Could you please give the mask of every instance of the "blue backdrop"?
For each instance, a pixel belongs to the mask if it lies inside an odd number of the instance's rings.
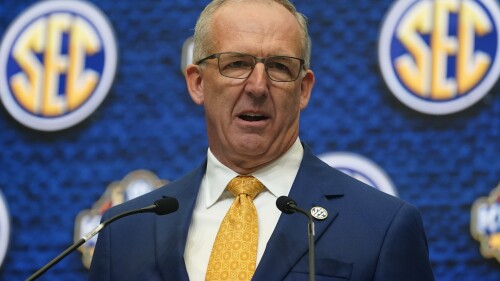
[[[78,125],[59,132],[40,132],[21,125],[11,117],[4,107],[0,107],[0,189],[4,193],[11,217],[10,246],[0,272],[0,280],[23,280],[71,244],[76,215],[82,210],[90,208],[100,197],[110,183],[121,179],[133,170],[146,169],[167,180],[174,180],[198,165],[205,157],[207,148],[203,110],[191,103],[180,67],[183,42],[192,35],[197,16],[208,1],[177,0],[149,1],[121,0],[92,1],[109,19],[114,29],[119,49],[119,62],[115,79],[109,94],[95,113]],[[481,257],[478,244],[470,234],[471,207],[476,198],[485,197],[500,183],[500,87],[497,83],[487,95],[472,107],[450,115],[436,116],[419,113],[402,104],[390,92],[380,74],[377,55],[378,37],[382,22],[393,1],[345,0],[296,0],[295,4],[310,20],[310,33],[313,45],[311,64],[317,79],[310,104],[302,114],[301,138],[318,154],[336,151],[349,151],[368,157],[385,170],[397,187],[399,197],[415,205],[421,210],[428,236],[432,264],[437,280],[500,280],[500,265],[497,260]],[[48,272],[42,280],[85,280],[87,272],[78,252],[72,254]],[[7,0],[0,3],[0,34],[4,34],[14,18],[36,1]]]

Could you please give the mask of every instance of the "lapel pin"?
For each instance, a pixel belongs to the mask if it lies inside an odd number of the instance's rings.
[[[327,218],[328,214],[327,210],[322,207],[316,206],[314,207],[312,207],[310,212],[312,216],[318,220],[323,220]]]

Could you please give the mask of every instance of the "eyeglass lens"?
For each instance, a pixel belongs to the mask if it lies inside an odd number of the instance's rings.
[[[221,74],[227,77],[241,79],[247,78],[251,73],[257,62],[255,57],[246,54],[232,53],[221,53],[219,56],[219,69]],[[275,81],[281,81],[283,82],[295,80],[299,74],[301,66],[301,61],[295,58],[287,57],[270,57],[266,58],[264,62],[266,70],[270,78]]]

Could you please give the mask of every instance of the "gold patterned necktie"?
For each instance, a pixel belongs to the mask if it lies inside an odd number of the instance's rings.
[[[213,246],[207,269],[206,278],[207,281],[225,280],[251,280],[255,270],[256,264],[258,237],[258,221],[256,209],[253,203],[253,198],[261,191],[263,187],[262,183],[252,176],[237,176],[230,181],[227,188],[236,197],[230,208],[222,221]]]

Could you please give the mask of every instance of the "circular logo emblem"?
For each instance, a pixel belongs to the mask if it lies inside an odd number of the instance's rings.
[[[192,63],[193,55],[194,42],[194,38],[192,36],[187,39],[184,42],[182,50],[181,63],[181,70],[182,74],[185,74],[185,71],[188,65]]]
[[[91,4],[83,1],[70,1],[55,0],[51,1],[42,1],[30,7],[17,18],[8,29],[0,45],[0,97],[7,110],[17,121],[30,128],[45,131],[53,131],[65,129],[78,123],[93,113],[107,95],[115,75],[117,60],[117,46],[111,26],[101,11]]]
[[[454,113],[469,107],[485,96],[498,79],[500,72],[500,45],[499,41],[500,15],[499,7],[495,0],[472,0],[468,1],[454,0],[442,1],[420,0],[402,0],[396,2],[386,16],[381,29],[378,52],[380,66],[383,77],[391,92],[405,105],[417,111],[428,114],[439,115]]]
[[[1,266],[3,262],[6,255],[9,243],[10,229],[10,223],[7,206],[2,193],[0,191],[0,264]]]
[[[310,212],[313,217],[319,220],[323,220],[327,218],[328,214],[327,210],[322,207],[316,206],[312,208],[311,208]]]
[[[374,162],[360,155],[347,152],[331,152],[319,156],[320,159],[329,165],[360,181],[386,193],[398,197],[396,188],[387,174]]]

